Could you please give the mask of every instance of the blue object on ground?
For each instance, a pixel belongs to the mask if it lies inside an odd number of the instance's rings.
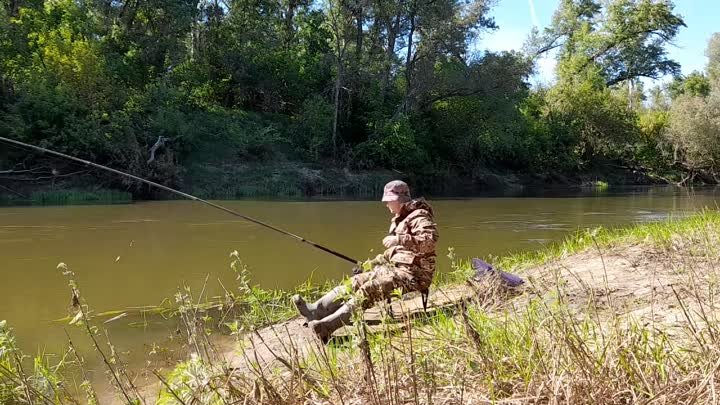
[[[512,287],[516,287],[521,285],[525,282],[522,278],[514,274],[494,269],[492,265],[478,258],[472,258],[472,267],[475,272],[474,279],[478,280],[482,277],[495,273],[499,275],[500,280],[506,285]]]

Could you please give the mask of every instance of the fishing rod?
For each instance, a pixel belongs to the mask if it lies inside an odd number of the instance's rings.
[[[195,201],[200,202],[225,212],[266,228],[296,239],[313,247],[347,261],[356,265],[360,262],[350,257],[304,238],[300,236],[261,221],[239,213],[231,209],[155,182],[109,167],[55,151],[49,149],[7,138],[0,137],[0,141],[2,141],[64,158],[119,175],[130,178],[186,198]]]

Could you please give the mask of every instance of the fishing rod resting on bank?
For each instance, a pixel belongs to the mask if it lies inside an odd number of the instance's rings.
[[[72,156],[41,147],[8,138],[0,137],[0,141],[2,141],[67,159],[129,178],[172,193],[194,201],[200,202],[266,228],[291,237],[325,252],[354,264],[359,264],[357,260],[311,241],[293,233],[276,227],[253,218],[246,216],[228,208],[155,182],[105,166]]]

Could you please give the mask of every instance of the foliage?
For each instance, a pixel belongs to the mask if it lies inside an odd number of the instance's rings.
[[[720,157],[720,89],[716,89],[707,97],[682,96],[675,101],[671,110],[672,120],[668,136],[670,141],[674,146],[679,157],[690,169],[712,173],[718,173]]]
[[[309,156],[312,160],[318,160],[323,156],[327,156],[331,148],[331,129],[333,117],[333,110],[331,105],[321,97],[317,96],[306,99],[303,103],[302,110],[295,117],[295,138],[299,147],[308,152]]]
[[[661,130],[642,116],[644,91],[639,80],[679,74],[679,65],[667,56],[667,47],[685,24],[669,0],[562,0],[549,27],[530,38],[526,52],[482,52],[484,32],[500,29],[491,16],[493,0],[424,0],[396,3],[368,0],[363,2],[227,1],[164,2],[159,0],[98,2],[16,0],[5,4],[0,13],[0,134],[79,156],[170,185],[221,190],[194,172],[203,167],[219,168],[225,178],[247,163],[278,168],[291,162],[310,168],[401,171],[408,179],[426,176],[471,178],[487,170],[541,175],[547,173],[579,174],[612,160],[619,167],[635,167],[641,160],[651,172],[669,166],[663,145],[646,142]],[[717,75],[718,35],[708,43],[709,71],[677,79],[669,94],[707,95]],[[0,169],[51,167],[63,175],[75,169],[66,163],[13,150],[0,152]],[[534,58],[556,49],[558,82],[552,86],[531,88],[527,81],[533,72]],[[86,181],[96,186],[128,190],[138,197],[156,197],[136,182],[94,172]],[[249,182],[240,195],[258,195]]]
[[[627,167],[651,177],[668,181],[676,170],[685,171],[687,167],[677,166],[666,133],[673,120],[673,114],[669,112],[671,100],[682,94],[707,95],[710,89],[706,74],[694,73],[684,78],[679,77],[679,65],[667,56],[666,48],[685,24],[681,17],[673,12],[672,1],[626,0],[603,2],[591,0],[563,0],[555,14],[552,24],[542,32],[536,31],[527,44],[528,51],[538,56],[556,50],[558,62],[557,71],[558,83],[546,92],[547,109],[542,118],[564,133],[572,148],[572,159],[581,170],[608,161],[619,167]],[[650,103],[646,104],[641,78],[659,78],[671,74],[677,78],[667,90],[660,87],[652,88],[649,93]]]
[[[418,145],[417,136],[410,119],[407,115],[402,114],[398,117],[377,123],[376,134],[368,141],[358,147],[358,156],[357,164],[369,167],[380,166],[401,169],[417,169],[428,163],[428,157],[425,151]]]
[[[708,59],[708,63],[707,68],[710,78],[716,82],[720,80],[720,32],[715,32],[711,37],[708,43],[706,51],[706,55]]]
[[[678,74],[680,67],[678,63],[668,58],[665,46],[671,42],[685,24],[681,17],[673,12],[673,3],[668,0],[657,1],[647,0],[616,0],[608,2],[602,2],[594,0],[562,0],[553,18],[552,24],[541,33],[537,32],[530,42],[530,50],[536,54],[541,54],[559,48],[560,59],[566,63],[565,69],[560,70],[560,76],[580,74],[587,69],[598,73],[604,80],[606,85],[610,86],[644,77],[657,79],[667,74]]]
[[[588,72],[587,77],[581,81],[573,80],[567,83],[561,82],[548,93],[548,102],[553,112],[564,125],[569,135],[575,142],[575,153],[580,165],[590,163],[596,155],[619,159],[626,158],[627,148],[637,137],[637,132],[634,123],[634,113],[626,108],[626,100],[612,93],[603,83],[600,76],[597,72]]]
[[[707,96],[710,92],[710,82],[708,78],[704,73],[698,72],[694,72],[687,76],[688,77],[677,78],[671,83],[669,89],[671,97],[674,99],[684,94],[691,96]]]
[[[62,383],[66,377],[60,373],[64,365],[62,361],[58,364],[51,366],[42,354],[32,358],[32,371],[26,369],[28,356],[22,353],[17,346],[15,336],[5,320],[1,320],[0,325],[0,403],[10,405],[33,404],[51,405],[61,403],[76,403],[65,389]]]
[[[689,178],[691,182],[697,175],[704,182],[716,183],[719,167],[717,162],[720,157],[720,151],[718,144],[720,133],[720,84],[715,71],[720,64],[718,57],[718,36],[716,32],[709,42],[706,53],[709,58],[707,74],[695,73],[691,75],[678,85],[674,83],[670,88],[670,93],[675,96],[670,111],[670,123],[665,137],[671,148],[674,162],[689,172]]]

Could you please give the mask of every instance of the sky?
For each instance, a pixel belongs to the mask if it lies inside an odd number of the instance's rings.
[[[549,25],[560,0],[499,0],[491,12],[499,28],[494,32],[485,34],[474,47],[495,51],[520,49],[534,25],[542,29]],[[687,26],[681,29],[673,44],[668,47],[670,57],[682,65],[682,74],[686,75],[696,70],[703,71],[706,65],[705,49],[708,41],[713,32],[719,32],[720,0],[675,0],[675,12],[682,16]],[[533,79],[533,83],[548,83],[553,81],[555,61],[551,56],[539,60],[538,73]]]

